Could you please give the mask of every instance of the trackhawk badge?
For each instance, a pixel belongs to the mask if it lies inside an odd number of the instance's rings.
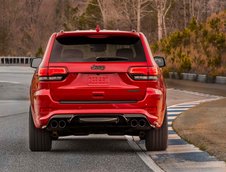
[[[105,68],[105,66],[99,65],[93,65],[92,67],[91,65],[91,70],[104,70]]]

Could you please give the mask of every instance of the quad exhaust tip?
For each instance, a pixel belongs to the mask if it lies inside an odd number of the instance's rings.
[[[142,127],[146,126],[146,121],[144,119],[140,119],[142,120],[139,120],[139,126]]]
[[[64,120],[60,120],[59,123],[59,128],[65,128],[66,126],[66,122]]]
[[[130,123],[131,127],[139,127],[137,126],[141,127],[145,127],[146,125],[146,121],[143,119],[138,120],[136,119],[132,119]]]
[[[131,122],[131,126],[133,127],[137,127],[138,125],[138,121],[136,119],[132,119]]]
[[[51,128],[57,128],[58,126],[58,122],[56,120],[52,120],[50,124]]]
[[[65,120],[60,120],[59,122],[56,120],[52,120],[50,124],[50,127],[54,129],[59,128],[63,129],[63,128],[67,127],[65,126],[67,125]]]

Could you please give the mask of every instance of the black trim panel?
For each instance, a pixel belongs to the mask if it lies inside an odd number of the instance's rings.
[[[137,103],[137,101],[58,101],[62,104],[117,104],[132,103]]]

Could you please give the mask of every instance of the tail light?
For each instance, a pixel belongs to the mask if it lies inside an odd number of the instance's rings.
[[[39,80],[42,81],[60,81],[64,79],[66,77],[67,73],[67,69],[64,67],[48,67],[46,68],[39,68],[38,72]]]
[[[130,67],[128,72],[130,76],[133,80],[157,80],[159,77],[159,72],[157,67]]]

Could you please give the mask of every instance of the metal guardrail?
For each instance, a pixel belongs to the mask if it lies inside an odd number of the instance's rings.
[[[28,65],[30,64],[30,60],[34,57],[0,57],[0,65]]]
[[[215,82],[219,84],[226,84],[226,77],[222,76],[216,76],[216,81]]]
[[[195,81],[200,82],[214,83],[221,84],[226,84],[226,76],[221,76],[211,77],[207,75],[203,74],[187,73],[183,73],[179,74],[176,72],[169,72],[169,78],[172,79],[179,79]]]

